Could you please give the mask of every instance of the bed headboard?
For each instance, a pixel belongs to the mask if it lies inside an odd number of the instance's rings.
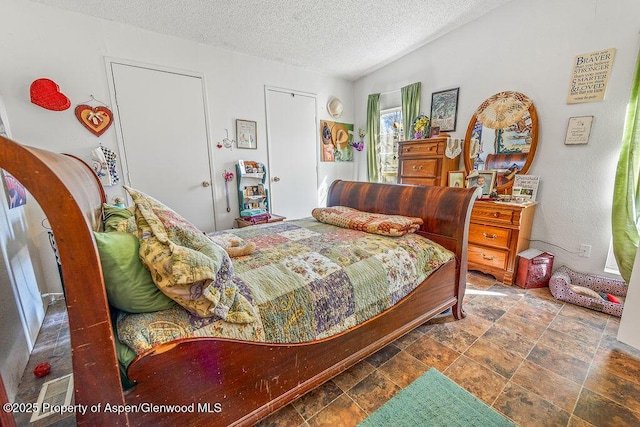
[[[16,178],[38,202],[48,219],[57,242],[63,276],[66,283],[83,284],[79,286],[68,286],[65,290],[73,352],[73,368],[75,384],[92,383],[91,390],[75,388],[75,403],[91,405],[96,402],[110,402],[114,404],[125,404],[121,386],[101,266],[92,230],[99,230],[101,226],[102,204],[105,200],[104,191],[94,172],[86,163],[75,157],[26,146],[0,136],[0,166]],[[105,425],[126,425],[126,414],[116,416],[103,412]],[[111,347],[111,352],[103,350]]]
[[[469,219],[473,201],[476,197],[477,188],[455,188],[436,186],[429,186],[386,184],[355,182],[337,180],[330,186],[327,205],[332,206],[342,205],[369,212],[392,214],[419,217],[425,221],[418,232],[456,253],[457,257],[466,259],[466,249]]]

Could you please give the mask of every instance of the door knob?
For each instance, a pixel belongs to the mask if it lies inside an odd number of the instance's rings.
[[[274,176],[272,180],[275,182],[281,181],[280,180],[280,178],[278,176]]]
[[[211,185],[209,181],[203,181],[202,184],[203,187],[209,187]]]

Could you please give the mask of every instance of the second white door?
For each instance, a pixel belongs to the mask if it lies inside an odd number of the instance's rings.
[[[280,89],[266,88],[267,130],[269,161],[271,212],[292,219],[309,217],[313,208],[318,206],[317,152],[316,99],[315,95]]]

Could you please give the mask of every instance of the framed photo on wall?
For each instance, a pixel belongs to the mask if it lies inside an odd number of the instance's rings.
[[[253,121],[237,119],[236,122],[236,139],[238,148],[247,149],[257,149],[257,122]]]
[[[587,144],[589,139],[594,116],[579,116],[577,117],[570,117],[568,123],[565,139],[565,145],[574,145]]]
[[[439,127],[439,132],[448,132],[456,130],[459,88],[458,88],[432,93],[431,108],[431,127]]]
[[[26,190],[24,186],[8,172],[4,170],[0,170],[3,185],[8,204],[8,208],[11,209],[16,208],[25,204],[27,199]],[[10,138],[11,136],[9,125],[4,104],[0,98],[0,136]]]

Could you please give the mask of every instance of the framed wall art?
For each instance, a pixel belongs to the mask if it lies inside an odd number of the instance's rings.
[[[236,139],[238,148],[247,149],[257,149],[257,122],[253,121],[237,119],[236,122]]]
[[[432,93],[431,106],[431,127],[439,127],[439,132],[448,132],[456,130],[459,88],[458,88]]]
[[[8,172],[4,170],[0,170],[1,177],[8,204],[9,210],[26,204],[27,196],[26,190],[24,186]],[[5,108],[1,98],[0,100],[0,136],[11,138],[11,134]]]
[[[574,145],[587,144],[589,139],[589,138],[594,116],[578,116],[569,118],[567,130],[565,138],[565,145]]]

